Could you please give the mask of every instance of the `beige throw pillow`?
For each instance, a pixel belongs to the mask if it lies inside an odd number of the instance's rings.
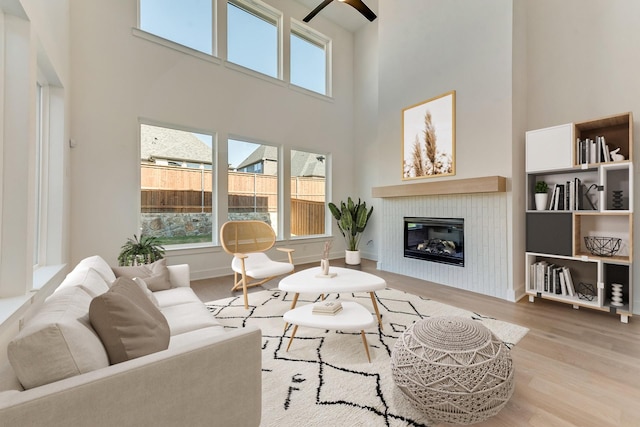
[[[9,343],[7,352],[8,358],[19,380],[25,389],[28,389],[109,366],[107,354],[100,339],[89,323],[88,311],[92,298],[84,289],[78,286],[73,286],[54,293],[43,305],[32,319],[28,321],[20,333]]]
[[[132,280],[125,277],[119,277],[113,284],[108,292],[93,299],[89,309],[89,317],[92,324],[107,351],[110,363],[115,364],[159,351],[167,349],[169,344],[170,334],[169,326],[165,317],[159,310],[147,297],[138,285]]]
[[[158,300],[153,293],[149,289],[144,279],[138,277],[134,277],[133,280],[140,288],[145,294],[150,301],[159,309],[160,307]]]
[[[166,259],[162,259],[150,264],[140,265],[136,266],[116,267],[112,267],[116,277],[126,277],[132,279],[138,277],[144,279],[150,291],[154,292],[162,290],[167,290],[171,288],[171,284],[169,280],[169,272],[166,263]]]

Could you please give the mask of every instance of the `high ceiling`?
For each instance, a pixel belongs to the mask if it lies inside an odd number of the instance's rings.
[[[316,19],[321,16],[352,32],[356,32],[365,25],[370,23],[367,19],[351,6],[338,0],[335,0],[319,12],[314,19]],[[308,14],[324,0],[295,0],[308,8]],[[378,0],[364,0],[365,4],[377,15],[378,13]],[[302,20],[306,14],[295,18]]]

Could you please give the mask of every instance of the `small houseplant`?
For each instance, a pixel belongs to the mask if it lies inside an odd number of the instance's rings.
[[[358,248],[362,232],[363,232],[373,211],[373,206],[367,211],[367,204],[359,199],[355,204],[350,196],[346,203],[342,201],[339,208],[333,202],[328,204],[329,209],[336,220],[339,229],[347,244],[346,263],[356,265],[360,263],[359,249]]]
[[[134,234],[133,238],[128,238],[126,242],[121,248],[118,260],[120,266],[128,266],[152,263],[164,257],[165,249],[157,243],[157,238],[150,236],[141,236],[140,239]]]
[[[548,184],[544,181],[537,181],[535,185],[535,190],[534,188],[535,196],[535,200],[536,210],[546,210],[547,206],[548,198]]]

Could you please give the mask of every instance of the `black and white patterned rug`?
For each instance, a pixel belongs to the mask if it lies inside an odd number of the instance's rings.
[[[290,350],[286,350],[292,327],[285,332],[282,314],[289,309],[293,295],[279,290],[266,290],[249,294],[249,310],[244,309],[242,295],[207,303],[209,310],[228,328],[239,328],[249,325],[257,325],[262,331],[263,406],[261,427],[307,426],[361,426],[365,427],[388,426],[427,426],[427,421],[418,410],[414,409],[393,382],[390,365],[390,355],[396,340],[409,325],[423,318],[446,315],[471,318],[485,325],[510,348],[527,333],[528,329],[397,290],[386,289],[375,293],[383,322],[383,331],[377,326],[365,331],[369,345],[372,363],[368,363],[360,334],[299,327]],[[329,299],[354,300],[374,312],[369,293],[327,295]],[[318,301],[319,295],[301,294],[297,306]]]

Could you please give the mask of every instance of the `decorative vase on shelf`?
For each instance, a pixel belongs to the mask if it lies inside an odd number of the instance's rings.
[[[540,211],[542,210],[546,210],[547,208],[548,198],[548,194],[546,193],[536,193],[535,196],[535,200],[536,210]]]
[[[351,251],[346,249],[345,254],[345,263],[349,265],[358,265],[361,263],[360,252],[359,250]]]
[[[622,210],[623,208],[623,191],[621,190],[615,190],[611,192],[613,193],[612,198],[613,209],[616,210]]]
[[[321,273],[326,276],[330,275],[329,274],[329,268],[330,266],[329,259],[323,258],[321,261],[320,265],[321,267]]]

